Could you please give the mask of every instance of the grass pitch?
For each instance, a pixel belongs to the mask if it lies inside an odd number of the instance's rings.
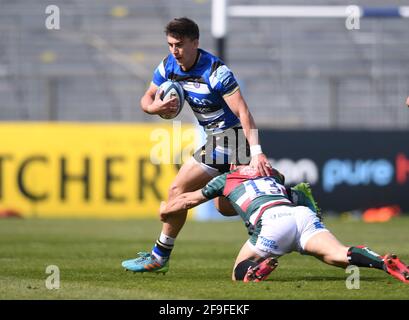
[[[165,276],[153,274],[133,274],[122,269],[120,261],[133,257],[136,252],[150,250],[161,229],[160,222],[152,220],[109,221],[105,220],[0,220],[0,300],[11,299],[240,299],[409,299],[409,286],[397,281],[382,271],[360,268],[360,290],[348,290],[344,281],[349,275],[343,269],[327,266],[314,258],[293,253],[281,258],[279,266],[266,282],[244,284],[230,281],[231,269],[236,255],[247,237],[246,231],[241,221],[213,222],[187,222],[178,239],[170,263],[170,271]],[[404,261],[409,262],[409,217],[401,217],[384,224],[368,224],[358,221],[343,221],[339,219],[326,219],[325,224],[343,243],[355,245],[365,244],[375,251],[382,254],[388,251],[396,252]],[[60,289],[50,291],[45,285],[48,275],[45,268],[50,265],[57,265],[60,271]]]

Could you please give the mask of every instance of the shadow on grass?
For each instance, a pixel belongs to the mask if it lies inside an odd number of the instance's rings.
[[[312,281],[310,282],[327,281],[345,281],[347,277],[338,276],[340,277],[332,276],[322,276],[316,275],[318,276],[303,276],[281,277],[276,277],[278,278],[271,277],[265,280],[265,281],[278,282],[288,282],[303,281],[307,282]],[[382,280],[378,277],[362,277],[361,275],[360,279],[361,281],[378,282]]]

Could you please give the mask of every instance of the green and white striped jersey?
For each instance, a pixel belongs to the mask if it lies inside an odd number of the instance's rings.
[[[266,205],[270,206],[279,205],[292,205],[284,186],[284,176],[276,170],[272,170],[271,176],[261,176],[257,171],[246,166],[226,173],[214,178],[202,189],[202,193],[206,198],[211,199],[221,196],[225,196],[227,198],[244,221],[248,221],[251,215],[261,208]]]

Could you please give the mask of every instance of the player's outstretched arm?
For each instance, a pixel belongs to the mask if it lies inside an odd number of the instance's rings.
[[[172,200],[168,202],[162,202],[160,208],[160,217],[161,221],[165,222],[168,216],[173,214],[184,213],[185,211],[194,207],[209,200],[202,193],[201,189],[193,192],[189,192],[181,194]]]

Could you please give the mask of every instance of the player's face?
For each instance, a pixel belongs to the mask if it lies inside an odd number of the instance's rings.
[[[183,70],[189,69],[194,63],[196,59],[197,52],[198,46],[198,39],[192,40],[188,38],[177,39],[171,36],[167,36],[168,45],[171,53],[174,57]]]

